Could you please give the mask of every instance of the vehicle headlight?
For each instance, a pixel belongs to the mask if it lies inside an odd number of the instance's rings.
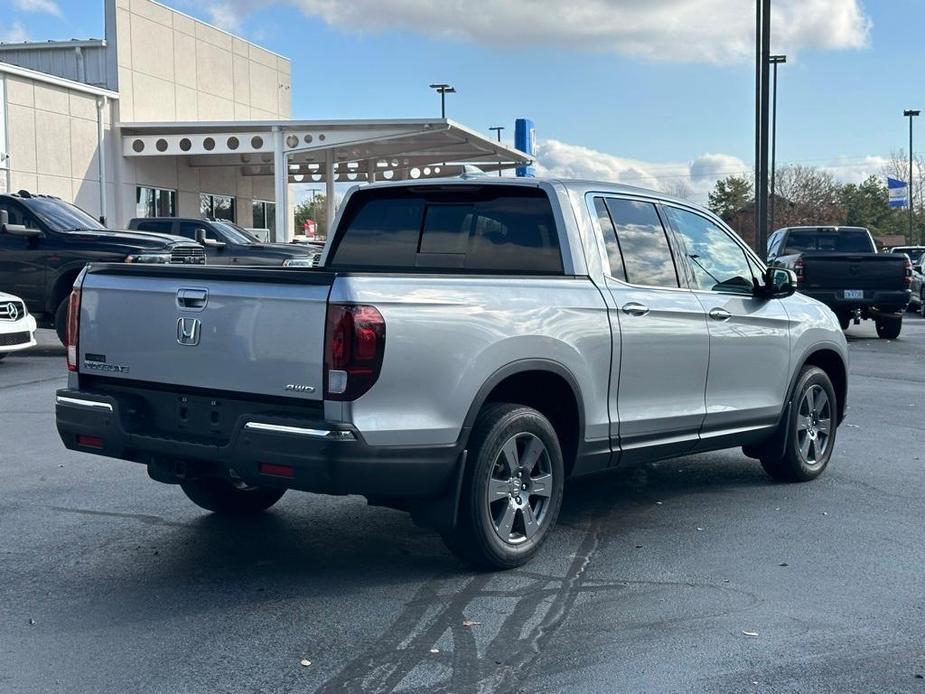
[[[171,253],[141,253],[127,256],[125,260],[126,263],[139,263],[162,264],[168,264],[171,260]]]
[[[300,257],[288,259],[283,262],[283,267],[312,267],[314,266],[313,262],[314,258],[312,255],[307,257]]]

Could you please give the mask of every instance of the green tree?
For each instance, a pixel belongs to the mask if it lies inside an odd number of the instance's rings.
[[[754,196],[752,183],[748,178],[733,175],[717,181],[708,198],[708,205],[710,209],[724,220],[730,220],[741,210],[753,202]]]
[[[905,214],[901,211],[889,208],[888,190],[882,178],[875,176],[871,176],[859,184],[845,184],[839,191],[839,203],[845,210],[845,224],[866,227],[875,235],[902,234],[906,232],[907,226]]]

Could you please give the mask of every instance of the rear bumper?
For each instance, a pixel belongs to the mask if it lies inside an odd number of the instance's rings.
[[[864,297],[859,299],[845,299],[843,290],[800,288],[798,292],[824,303],[837,313],[842,312],[849,312],[860,309],[862,311],[879,311],[889,313],[902,311],[909,303],[911,296],[910,290],[864,290]]]
[[[59,434],[68,449],[136,462],[174,471],[182,476],[233,475],[252,485],[287,488],[330,494],[360,494],[371,498],[420,499],[435,498],[447,491],[461,458],[460,446],[432,447],[369,446],[357,431],[315,419],[271,416],[263,412],[254,415],[240,414],[230,428],[231,434],[227,442],[209,443],[207,437],[188,432],[182,436],[132,431],[124,425],[131,404],[111,395],[64,389],[56,393],[56,421]]]

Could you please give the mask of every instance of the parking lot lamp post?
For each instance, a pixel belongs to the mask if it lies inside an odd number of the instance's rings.
[[[493,126],[488,129],[496,132],[497,136],[497,140],[500,144],[501,140],[501,132],[506,128],[503,126]],[[500,177],[502,176],[501,163],[500,161],[499,164],[498,176]]]
[[[441,118],[446,119],[445,100],[446,93],[456,93],[455,88],[446,83],[438,83],[436,84],[429,84],[430,88],[435,90],[440,94],[441,100]]]
[[[921,110],[916,110],[908,109],[904,111],[904,116],[909,118],[909,176],[907,184],[907,188],[909,225],[909,243],[914,243],[913,235],[914,233],[914,214],[913,191],[913,119],[921,114]]]
[[[778,65],[786,63],[786,55],[771,55],[770,62],[773,67],[772,123],[771,144],[770,191],[769,216],[769,232],[773,232],[775,224],[776,168],[776,142],[777,100],[778,70]]]

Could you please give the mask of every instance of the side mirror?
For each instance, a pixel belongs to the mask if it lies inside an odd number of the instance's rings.
[[[766,298],[785,298],[795,294],[797,283],[797,275],[791,270],[786,268],[776,267],[769,267],[764,274],[764,282],[763,293]]]
[[[205,245],[206,237],[206,230],[200,227],[195,230],[195,241],[200,244]]]
[[[29,228],[24,225],[12,224],[9,223],[9,213],[5,210],[0,210],[0,233],[6,233],[14,236],[29,237],[35,237],[43,235],[41,231],[37,229],[33,229]]]
[[[220,250],[226,248],[226,244],[227,243],[213,239],[203,238],[198,241],[202,245]]]

